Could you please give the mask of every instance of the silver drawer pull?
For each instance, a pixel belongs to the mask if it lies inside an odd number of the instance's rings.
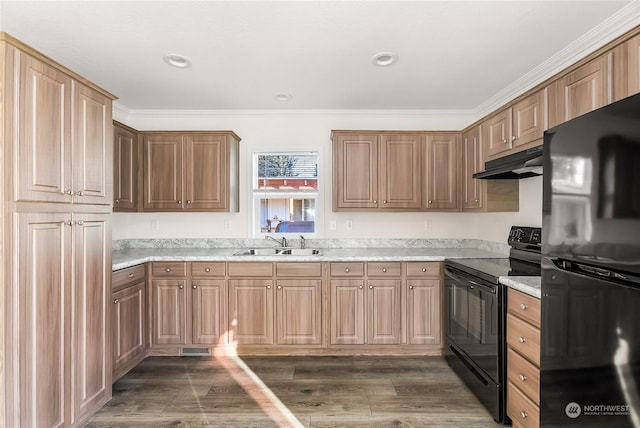
[[[519,337],[518,339],[520,343],[524,344],[526,341],[527,340],[523,337]]]
[[[520,374],[519,376],[519,380],[523,382],[527,380],[527,378],[524,374]]]
[[[170,272],[171,270],[171,268],[165,268],[165,272]]]
[[[520,307],[522,310],[526,310],[528,307],[525,303],[522,303],[521,302]]]
[[[134,274],[133,273],[129,273],[128,276],[128,278],[133,278],[134,276]]]
[[[206,272],[210,272],[210,267],[209,269],[208,267],[203,270]]]
[[[527,419],[528,415],[526,412],[522,411],[520,413],[521,418],[525,419],[526,417]]]
[[[386,273],[387,272],[387,268],[382,268],[382,272]]]
[[[427,272],[427,268],[422,268],[422,272]]]
[[[348,272],[349,274],[350,270],[349,268],[345,268],[344,270],[347,274]]]
[[[113,304],[118,304],[119,303],[119,299],[114,299],[113,302]]]

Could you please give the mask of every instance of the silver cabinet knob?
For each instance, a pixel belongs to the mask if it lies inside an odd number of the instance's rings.
[[[128,278],[133,278],[134,276],[134,274],[133,273],[129,273],[128,276]]]
[[[348,273],[350,272],[350,269],[349,268],[345,268],[345,272]]]
[[[83,196],[83,191],[77,191],[76,194],[78,196]]]
[[[121,200],[117,199],[114,201],[119,204],[121,202],[119,201]]]
[[[432,204],[432,200],[428,200],[428,204]]]
[[[69,226],[73,226],[74,222],[71,220],[69,220],[65,223]]]
[[[210,272],[210,268],[207,267],[203,270],[206,272]]]
[[[118,304],[119,303],[119,299],[114,299],[113,302],[113,304]]]
[[[195,284],[193,284],[192,287],[193,289],[197,289],[197,285]]]
[[[474,201],[477,205],[479,203],[479,199],[475,199]]]
[[[78,221],[77,222],[78,225],[83,225],[84,223],[84,221],[82,220],[80,220]]]
[[[504,138],[506,139],[503,139],[503,144],[507,144],[508,143],[508,139]]]
[[[279,284],[277,287],[278,290],[281,290],[282,288],[281,284],[280,286]]]
[[[373,200],[373,203],[376,204],[377,204],[377,200]]]
[[[409,288],[410,289],[414,289],[414,286],[413,285],[409,285],[408,289]]]
[[[72,190],[67,190],[64,192],[68,195],[72,196],[76,193]]]
[[[518,339],[520,343],[524,344],[526,341],[527,340],[523,337],[519,337]]]
[[[423,272],[427,272],[427,269],[426,268],[422,268],[421,271]]]
[[[525,303],[522,303],[521,302],[520,307],[522,310],[526,310],[528,307]]]
[[[386,273],[387,272],[387,268],[382,268],[382,272]]]
[[[179,285],[178,289],[179,288],[180,289],[184,289],[184,285]]]
[[[528,417],[528,414],[526,412],[522,411],[520,412],[520,416],[524,419]]]
[[[519,380],[523,382],[527,380],[527,377],[525,375],[521,374],[519,376]]]
[[[513,141],[514,141],[518,138],[516,136],[512,136],[511,139]]]
[[[170,272],[171,270],[171,268],[167,268],[169,267],[165,268],[165,272]]]
[[[182,200],[177,200],[177,204],[182,204]]]
[[[373,285],[369,285],[369,289],[373,289],[374,288]]]
[[[190,200],[185,201],[188,203],[186,204],[190,204],[193,202]]]
[[[358,289],[359,287],[359,289],[363,289],[363,285],[359,285]]]
[[[383,204],[387,204],[387,200],[383,200]]]
[[[271,285],[267,285],[266,288],[267,289],[271,289]]]

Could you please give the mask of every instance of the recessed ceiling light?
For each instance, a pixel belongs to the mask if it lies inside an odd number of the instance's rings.
[[[191,66],[191,61],[187,58],[181,55],[177,54],[166,54],[163,59],[166,63],[174,67],[183,68],[187,68]]]
[[[290,94],[282,92],[281,92],[274,94],[274,98],[278,101],[284,102],[289,101],[293,98],[292,97]]]
[[[398,55],[394,53],[390,52],[382,52],[375,54],[372,58],[372,63],[377,66],[388,66],[393,64],[398,60]]]

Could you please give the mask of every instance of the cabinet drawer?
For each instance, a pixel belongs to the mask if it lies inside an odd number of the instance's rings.
[[[249,262],[245,263],[229,263],[228,268],[228,272],[229,276],[242,277],[269,277],[273,276],[273,263],[269,262]]]
[[[309,263],[285,262],[276,263],[276,275],[280,277],[281,276],[298,277],[320,277],[322,274],[322,263]]]
[[[375,263],[367,263],[367,272],[368,276],[385,277],[393,276],[394,277],[399,277],[401,274],[401,262],[392,262],[388,263],[384,262],[377,262]]]
[[[344,277],[363,276],[364,274],[364,263],[355,263],[340,262],[336,263],[331,263],[330,268],[330,276],[340,276]]]
[[[514,426],[520,426],[526,428],[535,428],[539,427],[539,407],[529,399],[517,388],[510,382],[508,382],[507,393],[507,413],[512,420]]]
[[[145,278],[145,268],[144,264],[127,268],[116,271],[112,273],[112,290],[116,290],[134,282],[137,282]]]
[[[407,262],[407,277],[440,277],[440,262]]]
[[[539,404],[540,386],[540,377],[539,368],[534,365],[512,349],[508,347],[507,360],[507,376],[509,381],[515,385],[536,404]]]
[[[524,356],[536,365],[539,366],[540,362],[540,330],[532,325],[516,317],[511,314],[507,314],[507,343],[515,350]]]
[[[191,275],[195,277],[201,277],[224,276],[225,274],[225,262],[191,262]]]
[[[152,277],[182,277],[186,276],[187,271],[186,266],[186,262],[153,262],[152,265]]]
[[[537,327],[540,327],[541,309],[541,303],[540,299],[534,297],[510,288],[508,290],[508,295],[507,308],[508,312],[526,320]]]

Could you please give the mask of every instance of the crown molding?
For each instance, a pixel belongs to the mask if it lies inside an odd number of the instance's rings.
[[[493,96],[481,104],[475,109],[476,117],[481,118],[495,111],[510,101],[565,69],[634,28],[640,25],[640,0],[635,0],[626,6],[575,41]]]

